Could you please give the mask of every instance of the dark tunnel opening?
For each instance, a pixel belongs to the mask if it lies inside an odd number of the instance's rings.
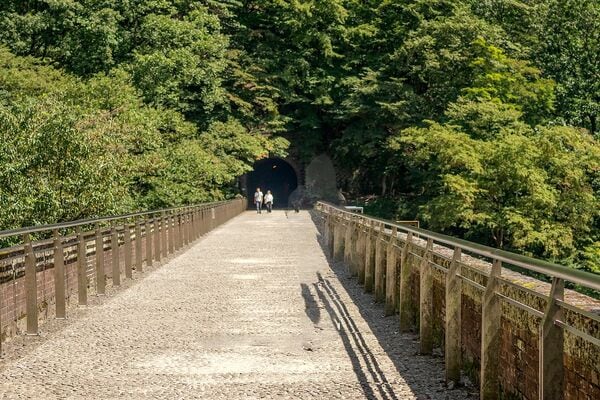
[[[298,177],[293,167],[284,160],[276,158],[272,158],[259,161],[255,163],[253,171],[248,174],[247,183],[249,206],[253,208],[253,199],[256,188],[260,188],[265,195],[269,189],[272,193],[274,198],[274,209],[288,207],[288,200],[290,195],[298,186]]]

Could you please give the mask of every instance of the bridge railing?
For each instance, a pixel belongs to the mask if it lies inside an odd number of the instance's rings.
[[[76,300],[78,305],[87,306],[89,294],[105,295],[108,281],[113,287],[120,286],[122,276],[128,279],[175,253],[183,249],[196,239],[245,210],[245,198],[203,204],[63,223],[0,231],[0,241],[12,244],[0,248],[0,355],[2,339],[24,331],[28,335],[37,335],[39,331],[38,320],[52,316],[63,320],[67,315],[68,304]]]
[[[335,260],[344,262],[368,292],[374,292],[375,300],[385,303],[385,315],[399,313],[400,331],[419,330],[421,354],[432,354],[436,342],[443,348],[447,382],[459,383],[462,370],[480,371],[475,376],[480,385],[481,399],[498,399],[502,393],[514,394],[526,399],[600,398],[600,303],[590,298],[567,291],[569,299],[565,300],[565,282],[572,282],[593,290],[600,290],[600,276],[410,226],[353,213],[320,201],[315,207],[323,218],[324,235],[330,252]],[[519,267],[551,278],[551,285],[521,275],[502,266]]]

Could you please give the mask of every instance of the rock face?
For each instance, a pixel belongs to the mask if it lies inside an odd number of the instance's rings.
[[[327,155],[323,154],[313,159],[306,169],[305,188],[305,197],[309,198],[311,202],[321,200],[337,204],[340,204],[340,197],[338,193],[335,168],[331,159]]]

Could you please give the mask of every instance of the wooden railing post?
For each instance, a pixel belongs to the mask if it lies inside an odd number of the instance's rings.
[[[352,239],[354,224],[354,218],[350,215],[346,226],[344,238],[344,254],[343,256],[344,262],[348,269],[351,275],[354,275],[354,269],[352,263],[352,250],[353,244]]]
[[[498,260],[494,260],[483,298],[482,307],[481,346],[480,387],[480,396],[481,400],[491,400],[498,399],[500,395],[499,380],[500,371],[501,307],[500,301],[496,293],[499,285],[498,283],[501,273],[502,263]]]
[[[384,244],[386,243],[385,239],[385,225],[382,223],[379,224],[379,232],[376,239],[375,246],[375,261],[374,286],[375,302],[385,302],[385,275],[386,271],[385,260],[385,251]]]
[[[148,215],[145,222],[145,234],[146,256],[146,267],[151,267],[153,264],[152,237],[153,238],[152,234],[151,217],[152,216]]]
[[[168,256],[168,247],[167,234],[169,234],[170,234],[170,231],[167,233],[168,229],[168,220],[166,217],[166,213],[163,211],[161,214],[161,226],[162,232],[161,230],[162,236],[161,235],[162,252],[163,258],[167,258]]]
[[[367,235],[368,227],[365,220],[361,218],[358,224],[358,233],[356,251],[356,260],[357,264],[358,280],[359,284],[365,284],[366,260],[366,239]]]
[[[334,256],[334,220],[335,216],[332,211],[326,215],[326,242],[329,255],[333,258]]]
[[[412,266],[409,260],[413,259],[410,254],[413,240],[413,234],[409,232],[406,237],[406,241],[401,254],[400,273],[399,298],[399,311],[400,331],[405,332],[409,331],[413,328],[414,314],[414,306],[412,301],[411,286],[410,287],[411,280]]]
[[[37,275],[36,258],[29,234],[23,234],[24,252],[25,274],[26,307],[27,317],[27,335],[35,335],[39,334],[38,325],[37,288]]]
[[[188,246],[190,243],[190,209],[186,210],[184,215],[183,236],[185,245]]]
[[[95,250],[96,272],[96,295],[105,295],[106,278],[105,280],[104,255],[104,239],[102,230],[98,222],[95,226]]]
[[[385,315],[389,316],[394,314],[396,310],[397,288],[397,252],[396,247],[398,231],[397,227],[393,226],[389,242],[386,247],[386,279],[385,302]]]
[[[143,217],[141,217],[135,220],[135,259],[136,263],[135,264],[136,274],[143,272],[143,264],[142,247],[143,249],[142,242],[142,231]]]
[[[132,248],[131,235],[131,229],[129,222],[125,220],[124,227],[124,248],[125,270],[125,275],[127,279],[132,279],[133,275]]]
[[[177,250],[180,250],[183,246],[184,242],[183,231],[183,225],[184,221],[183,220],[183,216],[181,211],[178,211],[177,218],[178,227],[177,228],[178,233],[177,236]]]
[[[344,237],[343,221],[343,215],[341,215],[334,220],[333,233],[333,244],[334,248],[333,255],[333,259],[336,261],[343,261],[344,250],[343,235]]]
[[[202,236],[206,234],[206,229],[207,221],[206,210],[207,209],[203,208],[200,210],[201,216],[200,236]]]
[[[53,257],[54,263],[55,301],[56,319],[66,319],[66,290],[64,258],[64,250],[61,236],[58,229],[53,229],[53,248],[54,246]]]
[[[154,259],[160,266],[161,258],[161,225],[160,216],[157,212],[154,216],[154,253],[155,255]]]
[[[561,302],[564,298],[564,280],[557,278],[553,278],[549,299],[540,328],[539,359],[539,400],[560,400],[564,398],[564,367],[563,363],[564,347],[564,330],[554,322],[563,320],[563,312],[561,307],[557,304],[557,300]]]
[[[120,267],[119,244],[119,239],[118,228],[114,222],[111,228],[111,248],[112,270],[112,282],[113,286],[118,286],[121,284],[120,275]]]
[[[359,247],[360,243],[360,230],[361,228],[359,216],[355,216],[353,220],[351,237],[350,238],[350,260],[351,266],[352,276],[358,276],[360,267],[360,264],[362,261],[359,256],[360,251]]]
[[[419,267],[420,277],[420,288],[419,311],[420,352],[420,354],[432,354],[433,348],[433,271],[430,264],[433,248],[433,243],[432,239],[428,239],[425,251]]]
[[[365,292],[372,292],[374,284],[374,274],[375,252],[375,248],[376,238],[374,222],[372,219],[365,238],[366,242],[365,247],[365,275],[364,284]]]
[[[459,276],[461,268],[461,249],[456,246],[450,267],[447,272],[446,278],[445,297],[445,351],[446,379],[447,383],[452,382],[457,384],[460,382],[461,358],[461,310],[462,282]]]
[[[172,254],[175,252],[175,230],[176,232],[175,223],[175,218],[172,212],[169,215],[168,219],[169,223],[169,253]]]
[[[87,305],[87,267],[86,246],[86,242],[80,226],[76,226],[77,240],[77,254],[78,276],[78,295],[79,305],[83,306]]]
[[[200,212],[199,210],[196,206],[194,209],[194,240],[198,239],[200,235],[200,224],[201,226]]]

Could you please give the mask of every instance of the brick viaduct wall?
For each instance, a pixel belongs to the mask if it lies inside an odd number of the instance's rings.
[[[3,340],[25,332],[26,302],[25,281],[22,275],[24,267],[23,259],[6,264],[0,264],[0,277],[3,277],[0,284],[0,320],[2,324],[1,336]],[[37,262],[37,299],[40,321],[55,316],[55,292],[53,254],[51,248],[43,254],[38,253]],[[77,272],[78,264],[75,246],[65,247],[65,267],[66,297],[68,305],[77,304],[78,300],[78,289]],[[91,245],[87,248],[86,269],[88,295],[97,295],[96,266],[96,259],[95,246]],[[112,286],[112,260],[113,252],[109,240],[105,237],[104,248],[104,269],[107,286]],[[124,245],[121,241],[119,248],[120,273],[124,274],[124,264],[125,250]],[[142,259],[146,264],[146,236],[142,236]],[[132,250],[134,259],[137,257],[134,246]]]
[[[541,317],[505,301],[501,301],[499,386],[505,398],[531,400],[539,398],[539,345]],[[564,330],[564,398],[568,400],[600,399],[600,347]],[[346,262],[353,273],[366,278],[365,287],[368,292],[373,287],[377,299],[377,276],[371,276],[372,282],[368,282],[369,273],[355,269],[365,268],[366,248],[361,239],[375,243],[382,240],[388,245],[392,234],[381,235],[364,227],[355,229],[349,235],[345,232],[348,222],[329,217],[321,228],[327,239],[330,250],[335,258]],[[474,285],[463,283],[461,287],[461,325],[460,334],[462,370],[474,383],[479,384],[482,343],[482,307],[483,291]],[[542,313],[548,304],[549,284],[502,267],[498,293]],[[446,296],[446,273],[452,261],[453,249],[434,244],[431,261],[442,268],[433,268],[433,344],[444,351]],[[600,322],[591,316],[600,314],[600,302],[567,289],[563,309],[565,323],[597,339],[600,335]],[[410,294],[409,313],[412,330],[419,331],[420,266],[421,258],[425,253],[426,241],[414,237],[404,265],[410,269],[409,288]],[[492,264],[463,254],[458,272],[463,277],[485,288]],[[399,234],[396,240],[395,250],[398,254],[395,269],[396,295],[399,299],[401,270],[404,266],[401,261],[401,253],[406,244],[407,238],[406,234]],[[386,271],[386,250],[376,257],[373,243],[370,257],[373,271]],[[348,245],[352,248],[348,251],[344,247]],[[352,258],[355,252],[358,260]],[[380,280],[386,282],[386,275]],[[396,304],[396,313],[400,305]],[[384,267],[377,267],[378,262]]]
[[[26,331],[27,308],[26,304],[25,261],[24,253],[22,248],[0,254],[0,343]],[[198,212],[197,216],[202,218],[196,227],[180,230],[175,226],[166,230],[164,237],[161,229],[161,257],[165,258],[164,248],[169,249],[172,240],[176,249],[178,243],[184,244],[209,231],[245,210],[245,199],[239,199],[214,208],[214,213],[209,207],[205,215]],[[55,283],[54,248],[52,243],[45,241],[36,244],[36,270],[38,321],[55,317]],[[67,306],[78,304],[78,274],[77,245],[73,243],[75,236],[63,237],[64,253],[65,291]],[[84,234],[86,242],[85,272],[88,296],[97,294],[96,248],[94,232],[88,232]],[[103,232],[103,265],[106,287],[113,286],[113,257],[115,253],[111,246],[110,229]],[[156,262],[155,236],[153,226],[150,236],[147,235],[143,224],[141,231],[141,251],[142,265],[148,266],[147,251],[148,238],[152,251],[152,262]],[[120,277],[125,274],[126,247],[122,234],[119,239],[118,254]],[[137,258],[135,240],[135,235],[132,235],[131,249],[133,274],[140,273],[136,270]]]

